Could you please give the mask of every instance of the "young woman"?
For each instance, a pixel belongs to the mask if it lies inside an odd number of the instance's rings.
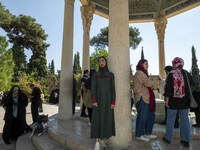
[[[94,73],[92,80],[92,87],[91,89],[93,110],[92,115],[91,134],[91,138],[96,138],[95,150],[100,150],[100,146],[99,141],[100,139],[109,138],[112,136],[115,136],[115,127],[114,116],[115,98],[115,89],[114,74],[108,70],[107,65],[107,61],[105,57],[99,57],[98,60],[99,68],[99,72]],[[104,143],[101,144],[104,145]]]
[[[5,117],[4,115],[5,124],[3,129],[3,133],[2,137],[5,143],[7,144],[11,144],[9,139],[13,140],[17,140],[18,137],[24,133],[24,131],[32,131],[32,128],[29,127],[26,122],[26,107],[28,104],[28,99],[26,95],[22,92],[18,86],[13,86],[5,100],[4,106],[5,110]]]
[[[152,136],[152,131],[155,119],[155,98],[153,92],[151,88],[153,86],[153,82],[150,79],[147,72],[148,68],[148,61],[144,59],[141,59],[136,67],[137,72],[135,74],[133,78],[133,86],[135,102],[136,103],[135,105],[137,110],[136,129],[136,138],[139,140],[146,141],[150,141],[148,140],[157,138],[157,136],[153,135]]]

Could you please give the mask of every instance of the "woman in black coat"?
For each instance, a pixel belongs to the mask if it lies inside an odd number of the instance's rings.
[[[5,112],[4,121],[5,119],[5,124],[3,129],[3,133],[2,137],[4,141],[6,144],[10,144],[10,139],[13,140],[17,140],[18,137],[24,133],[24,131],[29,132],[27,131],[32,131],[32,128],[29,127],[26,122],[26,108],[28,104],[28,99],[27,97],[21,90],[18,86],[13,86],[7,96],[4,103]]]

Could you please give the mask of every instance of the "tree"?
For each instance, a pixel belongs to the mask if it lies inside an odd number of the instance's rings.
[[[51,74],[53,74],[54,76],[55,72],[54,60],[51,61],[51,66],[50,70]]]
[[[19,46],[15,45],[13,45],[12,49],[13,55],[13,59],[15,64],[14,73],[14,78],[15,80],[17,76],[21,76],[23,74],[21,73],[26,73],[27,67],[26,54],[25,56],[24,49]]]
[[[73,69],[73,73],[76,74],[81,74],[80,60],[80,56],[78,51],[74,56],[74,60]]]
[[[196,51],[193,45],[191,50],[192,52],[192,68],[191,66],[192,75],[194,75],[194,69],[197,68],[198,68],[198,66],[197,61],[198,61],[196,57]]]
[[[144,59],[144,55],[143,46],[142,48],[141,55],[141,59]]]
[[[108,36],[109,30],[108,32],[108,27],[106,27],[101,29],[99,34],[96,35],[98,36],[94,36],[90,41],[90,45],[95,47],[96,50],[100,49],[104,49],[107,45],[108,47]],[[130,48],[134,50],[135,49],[136,49],[139,44],[142,40],[142,36],[141,38],[140,35],[139,29],[135,28],[129,27],[129,40]]]
[[[0,91],[8,91],[10,89],[12,78],[12,76],[14,72],[14,64],[15,66],[13,59],[12,60],[13,56],[11,48],[10,50],[7,49],[8,43],[9,42],[7,42],[5,37],[0,36]]]

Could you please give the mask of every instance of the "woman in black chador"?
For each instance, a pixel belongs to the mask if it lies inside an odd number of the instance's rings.
[[[6,144],[10,144],[10,139],[13,140],[17,140],[18,137],[24,133],[24,131],[29,132],[27,131],[32,131],[32,128],[29,127],[26,122],[26,107],[28,104],[28,99],[27,97],[21,90],[18,86],[13,86],[7,96],[5,100],[4,106],[5,110],[5,117],[4,115],[5,124],[3,129],[3,133],[2,137],[4,141]]]

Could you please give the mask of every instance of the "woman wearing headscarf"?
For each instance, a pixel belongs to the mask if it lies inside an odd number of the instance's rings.
[[[145,141],[149,141],[151,139],[156,139],[157,137],[156,135],[152,135],[152,131],[155,119],[155,97],[151,87],[153,87],[153,83],[149,77],[148,72],[148,61],[145,59],[141,59],[138,63],[136,67],[137,72],[135,74],[133,78],[133,86],[135,101],[136,104],[135,105],[137,110],[136,129],[136,138],[139,140]]]
[[[190,98],[189,87],[188,82],[191,83],[191,77],[189,73],[185,70],[183,69],[184,63],[183,59],[178,57],[176,57],[172,62],[172,70],[167,77],[164,96],[165,96],[165,104],[167,108],[167,115],[166,130],[165,137],[163,137],[163,141],[166,143],[170,144],[171,141],[173,136],[173,132],[174,124],[177,112],[179,113],[180,117],[180,128],[181,144],[186,147],[189,147],[190,137],[190,127],[188,115],[188,109],[190,106]],[[188,79],[190,81],[187,81],[187,77]]]
[[[199,70],[198,68],[194,68],[193,71],[192,80],[193,78],[192,85],[193,96],[197,103],[198,107],[196,108],[191,108],[192,111],[194,111],[196,119],[196,124],[191,125],[194,127],[200,128],[200,77]]]
[[[24,133],[24,131],[32,131],[32,129],[27,125],[26,120],[26,107],[28,104],[28,99],[27,97],[21,90],[18,86],[13,86],[7,96],[5,100],[4,106],[5,110],[5,117],[4,115],[5,124],[3,130],[2,138],[6,144],[11,144],[9,139],[13,140],[17,140],[18,137]]]
[[[92,79],[93,75],[96,71],[95,69],[91,69],[90,72],[89,78],[87,79],[84,85],[84,90],[85,94],[83,95],[85,95],[84,100],[85,105],[87,108],[90,121],[89,125],[91,124],[92,116],[92,100],[91,100],[92,98],[91,93]]]
[[[98,60],[99,67],[99,71],[95,73],[94,74],[92,80],[91,95],[92,93],[92,106],[93,104],[92,111],[92,115],[91,134],[91,138],[95,138],[96,139],[95,150],[100,150],[100,146],[99,141],[101,139],[107,139],[111,137],[111,136],[115,136],[115,126],[114,117],[115,97],[115,83],[114,74],[108,70],[107,65],[107,61],[105,57],[99,57]],[[102,147],[105,145],[102,140]]]

